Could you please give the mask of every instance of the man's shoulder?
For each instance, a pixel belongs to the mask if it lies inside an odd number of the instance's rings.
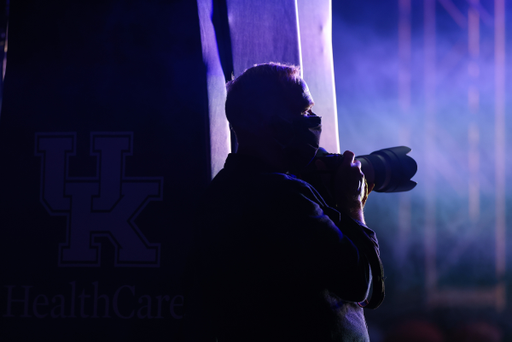
[[[311,186],[310,184],[292,175],[280,173],[262,173],[260,176],[262,182],[267,183],[273,184],[277,184],[288,187],[297,188],[310,188]]]
[[[309,187],[311,186],[307,183],[290,174],[277,171],[271,166],[252,156],[234,153],[230,153],[227,158],[224,167],[214,178],[213,183],[218,183],[224,185],[235,184],[257,184],[263,186],[269,183],[273,185],[278,185],[294,187]]]
[[[239,187],[241,186],[245,187],[249,187],[266,191],[270,190],[279,191],[287,190],[294,191],[310,191],[312,187],[310,184],[292,175],[278,172],[253,172],[237,174],[221,171],[212,181],[212,185],[219,186],[229,186],[231,185]]]

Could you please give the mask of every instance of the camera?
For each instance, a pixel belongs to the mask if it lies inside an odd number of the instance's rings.
[[[375,184],[373,191],[382,192],[402,192],[411,190],[418,184],[410,179],[417,173],[417,164],[415,160],[407,155],[412,149],[405,146],[398,146],[375,151],[369,154],[355,157],[356,160],[360,161],[362,171],[365,175],[367,182]],[[342,154],[328,153],[324,148],[319,148],[314,160],[310,165],[314,165],[316,159],[321,159],[325,164],[329,172],[334,173],[337,168],[340,164],[343,158]],[[314,173],[318,171],[308,171]]]

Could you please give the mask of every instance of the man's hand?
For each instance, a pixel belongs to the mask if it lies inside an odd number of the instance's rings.
[[[363,212],[363,208],[370,192],[373,189],[374,185],[369,186],[361,169],[361,163],[353,158],[356,156],[350,151],[344,151],[342,162],[336,171],[335,182],[335,194],[338,210],[347,214],[354,219],[358,220],[365,223]]]

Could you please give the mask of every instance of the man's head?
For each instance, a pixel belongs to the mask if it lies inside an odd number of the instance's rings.
[[[304,127],[310,124],[312,115],[311,108],[314,103],[306,83],[300,77],[300,72],[298,67],[273,63],[257,65],[248,69],[238,77],[227,84],[226,116],[236,133],[240,147],[239,151],[258,155],[258,157],[274,160],[282,160],[286,164],[279,167],[288,169],[295,162],[297,151],[291,150],[300,150],[301,154],[311,155],[311,148],[305,153],[306,146],[315,145],[315,133],[318,139],[319,129],[313,131],[319,124],[319,117],[315,127]],[[300,159],[309,158],[308,162],[314,155]]]
[[[300,71],[298,67],[274,63],[269,63],[254,66],[246,70],[237,78],[227,83],[226,115],[228,120],[236,132],[260,128],[266,125],[272,117],[279,116],[286,119],[297,117],[308,110],[314,103],[306,84],[300,77]]]

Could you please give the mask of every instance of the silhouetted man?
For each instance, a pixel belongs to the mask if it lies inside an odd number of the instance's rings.
[[[317,152],[321,128],[320,118],[312,112],[314,102],[305,82],[300,78],[298,67],[270,63],[252,67],[227,85],[226,115],[235,132],[239,145],[237,153],[229,155],[223,168],[213,180],[207,194],[203,212],[204,222],[199,237],[199,252],[196,262],[196,296],[190,296],[191,316],[203,322],[203,326],[197,328],[213,341],[223,342],[270,341],[284,342],[365,341],[369,339],[362,308],[359,304],[367,299],[371,280],[369,263],[365,252],[353,241],[362,241],[378,252],[378,244],[373,232],[365,226],[363,207],[368,195],[368,189],[358,161],[354,161],[354,153],[347,151],[335,173],[334,202],[330,208],[314,187],[296,177],[311,161]],[[318,160],[317,167],[323,169],[327,166]]]

